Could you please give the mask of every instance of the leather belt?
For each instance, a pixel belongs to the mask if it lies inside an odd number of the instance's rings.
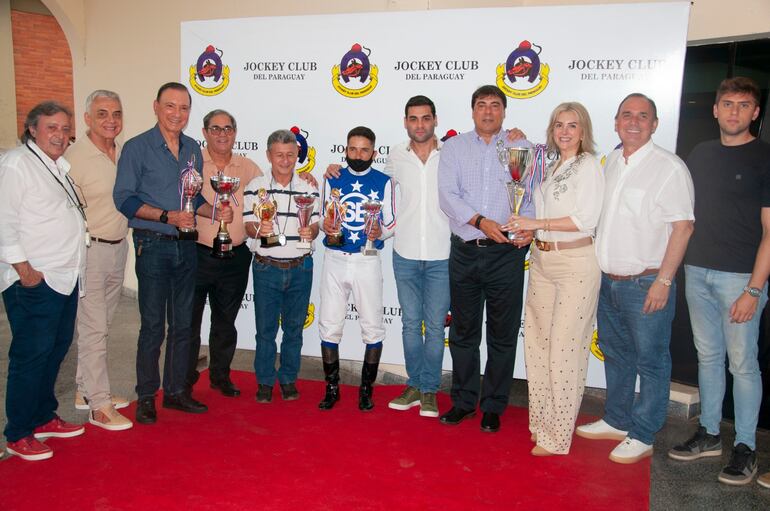
[[[275,267],[283,270],[295,268],[301,265],[308,256],[307,255],[295,258],[282,259],[262,256],[256,253],[254,255],[254,260],[259,263]]]
[[[501,244],[489,238],[482,238],[470,240],[466,241],[456,235],[452,235],[455,239],[461,243],[468,245],[473,245],[479,247],[486,247]]]
[[[571,241],[561,241],[549,242],[536,239],[535,242],[536,247],[542,251],[561,250],[579,248],[593,244],[593,239],[591,236]]]
[[[150,237],[154,237],[160,239],[168,240],[173,241],[179,241],[178,236],[165,234],[155,231],[144,229],[136,229],[135,227],[134,232],[138,234]]]
[[[618,275],[605,273],[606,276],[612,280],[617,281],[623,281],[632,280],[636,278],[653,275],[660,273],[658,268],[653,269],[647,269],[642,272],[638,274],[632,275]]]
[[[110,240],[91,236],[90,239],[95,242],[107,244],[114,245],[121,243],[124,239],[116,240]]]

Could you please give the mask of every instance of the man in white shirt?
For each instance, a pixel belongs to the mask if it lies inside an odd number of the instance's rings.
[[[402,220],[394,235],[393,265],[399,300],[402,310],[402,333],[405,363],[408,379],[403,393],[388,404],[391,409],[407,410],[419,404],[421,416],[438,417],[436,394],[440,384],[444,347],[444,332],[446,316],[449,310],[449,279],[448,264],[450,244],[450,232],[447,216],[440,208],[438,201],[438,169],[440,144],[434,133],[437,123],[435,104],[426,96],[416,96],[409,99],[405,107],[404,124],[409,140],[392,148],[384,171],[398,183],[400,193],[397,206]]]
[[[78,301],[79,282],[84,272],[87,234],[84,212],[68,174],[70,164],[62,157],[68,145],[71,131],[71,114],[67,108],[54,102],[37,104],[27,115],[22,145],[4,155],[0,161],[0,248],[0,287],[12,334],[6,395],[7,424],[5,430],[8,452],[30,461],[46,459],[54,456],[51,448],[38,440],[50,437],[73,437],[85,432],[81,425],[67,424],[55,414],[58,405],[54,388],[60,365],[72,342]]]
[[[279,382],[282,398],[287,401],[299,399],[296,382],[300,366],[304,324],[306,319],[313,277],[313,261],[311,248],[303,248],[300,242],[312,242],[318,235],[320,214],[319,193],[314,184],[294,173],[299,152],[295,134],[288,130],[277,130],[268,137],[266,156],[271,165],[271,174],[257,176],[248,183],[244,192],[243,211],[244,226],[250,248],[255,255],[252,264],[256,334],[255,372],[258,382],[257,403],[268,403],[272,401],[272,392],[275,381]],[[259,190],[265,190],[277,205],[274,219],[267,220],[256,217],[254,207],[259,205]],[[294,199],[300,195],[311,195],[314,201],[308,225],[300,228],[298,207]],[[283,334],[280,352],[280,369],[275,368],[279,319]],[[271,233],[279,236],[278,246],[263,246],[261,239]]]
[[[623,440],[610,454],[611,461],[628,464],[652,455],[654,436],[665,422],[669,394],[671,363],[669,347],[676,297],[674,279],[693,230],[693,185],[688,169],[678,157],[654,144],[651,138],[658,124],[656,104],[643,94],[633,93],[622,100],[615,118],[615,128],[623,144],[608,156],[605,168],[605,186],[604,208],[597,228],[596,245],[599,265],[603,273],[598,310],[599,345],[604,354],[607,395],[603,420],[577,427],[577,434],[585,438]],[[640,396],[635,400],[635,385],[637,373],[640,377]]]

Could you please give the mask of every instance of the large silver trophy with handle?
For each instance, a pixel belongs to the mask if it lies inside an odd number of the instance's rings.
[[[315,199],[313,195],[305,193],[306,194],[295,195],[293,198],[297,208],[297,216],[299,228],[302,229],[307,228],[310,224],[310,220],[314,209]],[[304,250],[311,250],[311,240],[307,239],[303,239],[300,235],[300,240],[296,245],[297,249]]]
[[[515,147],[506,147],[501,139],[497,146],[498,157],[501,163],[508,169],[511,179],[512,180],[505,183],[510,209],[512,214],[518,216],[522,205],[526,189],[524,183],[532,170],[535,158],[535,148],[523,146]],[[512,230],[508,235],[509,240],[516,240],[516,234]]]
[[[377,200],[366,200],[361,203],[361,208],[364,212],[365,218],[364,230],[367,236],[371,233],[375,225],[380,225],[380,214],[383,205],[381,201]],[[361,254],[368,256],[372,256],[377,255],[377,251],[372,240],[367,239],[365,246],[361,248]]]
[[[210,178],[210,182],[213,190],[217,193],[218,202],[224,207],[229,205],[231,196],[239,189],[241,179],[237,177],[227,176],[222,173],[218,173]],[[221,219],[218,232],[213,242],[211,255],[216,258],[225,259],[232,258],[234,255],[232,251],[232,239],[229,234],[226,223]]]

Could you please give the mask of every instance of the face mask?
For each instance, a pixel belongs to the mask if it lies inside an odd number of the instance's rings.
[[[346,161],[350,169],[354,171],[359,173],[364,171],[370,167],[373,161],[373,157],[367,160],[357,159],[352,159],[346,156]]]

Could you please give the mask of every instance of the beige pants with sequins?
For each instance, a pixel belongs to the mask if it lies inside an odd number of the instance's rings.
[[[579,248],[545,252],[534,247],[530,257],[530,269],[525,311],[525,352],[529,399],[529,429],[536,435],[539,446],[554,454],[568,454],[571,443],[575,422],[582,399],[600,287],[601,277],[593,244]]]

